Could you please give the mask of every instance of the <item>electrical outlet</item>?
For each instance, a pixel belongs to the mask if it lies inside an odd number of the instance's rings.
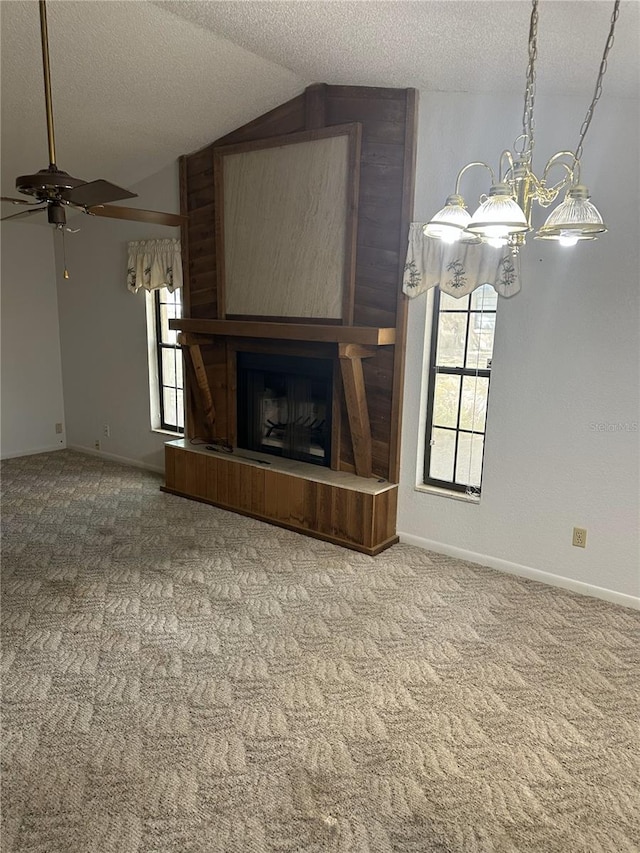
[[[586,548],[587,531],[585,528],[573,527],[573,534],[572,545],[578,547],[582,548]]]
[[[99,439],[96,439],[94,443],[94,447],[96,450],[100,450],[101,448],[101,443]]]
[[[61,423],[56,423],[55,426],[55,433],[58,434],[62,434],[63,430],[63,424]]]
[[[110,437],[110,425],[108,424],[104,424],[103,427],[103,435],[106,437]]]

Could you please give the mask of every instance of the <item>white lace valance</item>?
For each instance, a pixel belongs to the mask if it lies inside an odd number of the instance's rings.
[[[460,298],[486,284],[492,285],[499,295],[509,297],[521,290],[519,255],[513,255],[509,247],[495,248],[483,243],[458,243],[447,244],[439,240],[425,236],[423,232],[424,223],[411,223],[407,256],[404,269],[403,290],[407,296],[414,297],[435,286],[455,298]]]
[[[183,286],[182,272],[181,247],[179,238],[164,239],[128,242],[128,257],[127,286],[130,291],[135,292],[142,288],[150,291],[165,287],[171,292]]]

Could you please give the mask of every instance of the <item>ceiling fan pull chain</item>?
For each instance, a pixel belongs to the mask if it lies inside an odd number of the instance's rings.
[[[70,277],[67,267],[66,258],[66,249],[65,232],[63,227],[60,231],[62,238],[63,263],[64,270],[63,268],[63,278],[67,281]]]
[[[56,167],[55,141],[51,86],[47,21],[46,4],[45,0],[39,0],[40,24],[41,33],[45,104],[46,112],[48,145],[49,151],[50,167]]]

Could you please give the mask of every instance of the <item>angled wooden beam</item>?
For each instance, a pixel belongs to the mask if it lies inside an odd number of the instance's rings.
[[[362,358],[369,357],[375,354],[375,348],[351,344],[339,344],[339,357],[355,462],[356,475],[369,478],[372,474],[372,443],[369,417],[362,364]]]
[[[178,334],[178,342],[181,347],[187,361],[193,372],[195,379],[195,386],[197,389],[197,396],[207,425],[213,430],[216,419],[216,413],[199,344],[190,342],[189,336],[183,334]]]

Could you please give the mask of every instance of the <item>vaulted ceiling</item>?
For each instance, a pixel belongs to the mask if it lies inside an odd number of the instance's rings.
[[[126,186],[157,172],[181,154],[196,149],[294,95],[311,82],[395,86],[445,91],[523,92],[530,4],[521,0],[391,0],[387,2],[352,0],[294,0],[288,3],[265,0],[122,2],[115,0],[49,0],[48,9],[58,166],[86,180],[102,177]],[[33,0],[0,1],[2,125],[2,195],[15,195],[14,177],[47,166],[47,154],[37,1]],[[609,26],[613,2],[544,2],[540,3],[538,97],[548,93],[577,93],[588,105]],[[639,4],[625,0],[605,83],[607,94],[638,98]]]

